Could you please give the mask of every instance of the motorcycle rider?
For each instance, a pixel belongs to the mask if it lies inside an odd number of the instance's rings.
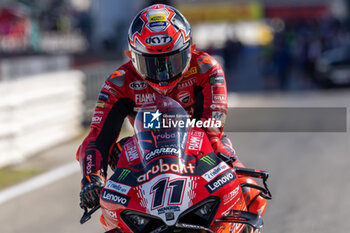
[[[99,198],[100,192],[105,183],[108,164],[113,168],[115,168],[124,143],[129,139],[125,138],[116,143],[125,117],[128,117],[132,125],[138,108],[145,103],[152,102],[156,95],[166,95],[178,101],[191,116],[199,121],[211,118],[224,122],[226,117],[227,101],[226,83],[223,69],[214,58],[204,52],[195,50],[195,46],[191,42],[191,29],[189,24],[182,14],[171,6],[160,4],[155,4],[140,11],[131,24],[128,33],[129,50],[124,53],[131,59],[112,73],[105,82],[99,95],[90,128],[90,132],[77,151],[77,158],[81,165],[83,176],[81,183],[82,188],[80,194],[81,206],[91,208],[99,204]],[[223,133],[223,127],[218,128],[204,128],[216,154],[221,157],[232,158],[233,166],[245,167],[237,157],[230,141]],[[249,211],[262,215],[266,207],[266,200],[262,198],[257,190],[244,187],[243,194]],[[247,183],[256,183],[252,178],[240,177],[241,181]]]

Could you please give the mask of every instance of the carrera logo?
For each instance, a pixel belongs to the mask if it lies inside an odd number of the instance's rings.
[[[153,151],[148,153],[147,153],[145,157],[146,161],[149,161],[154,158],[160,155],[166,154],[167,155],[173,155],[178,156],[180,153],[179,149],[175,148],[158,148]]]
[[[206,187],[206,188],[209,192],[211,194],[218,190],[227,184],[232,181],[236,178],[235,174],[231,171],[229,170],[221,175],[213,181],[204,186]]]
[[[167,35],[160,34],[158,35],[153,35],[147,38],[146,38],[145,42],[150,45],[165,45],[170,43],[174,40],[173,39],[171,36]]]
[[[208,182],[209,182],[218,176],[218,175],[227,170],[230,168],[225,162],[221,162],[221,163],[204,174],[201,176]]]
[[[108,189],[116,191],[122,194],[127,195],[131,188],[132,187],[124,184],[123,184],[112,181],[113,180],[108,180],[105,186],[106,189]]]
[[[147,88],[147,85],[145,81],[135,81],[131,83],[130,82],[129,86],[131,89],[136,90],[143,90]]]
[[[130,199],[130,197],[110,191],[106,189],[104,189],[102,195],[101,199],[105,201],[110,202],[121,205],[126,206],[127,206]]]

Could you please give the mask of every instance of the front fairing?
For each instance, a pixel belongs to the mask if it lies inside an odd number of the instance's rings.
[[[222,216],[231,208],[244,209],[239,183],[234,171],[214,154],[207,137],[203,130],[182,125],[167,124],[170,120],[186,121],[189,117],[184,109],[175,101],[167,97],[156,98],[155,105],[150,104],[142,106],[135,119],[135,136],[126,143],[115,173],[107,183],[101,194],[101,204],[107,224],[113,229],[119,225],[125,232],[136,231],[130,227],[126,215],[130,212],[144,214],[155,217],[155,224],[164,224],[165,227],[177,224],[204,224],[200,221],[193,223],[193,216],[187,212],[207,199],[213,197],[217,198],[218,204],[214,214],[205,227],[209,228],[212,220]],[[128,228],[123,228],[124,224],[128,225]]]

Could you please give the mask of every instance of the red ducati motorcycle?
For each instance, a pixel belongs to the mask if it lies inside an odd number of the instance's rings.
[[[271,199],[271,194],[266,183],[269,174],[265,171],[242,168],[233,168],[228,165],[230,161],[225,161],[214,154],[213,150],[204,131],[198,127],[198,122],[191,120],[185,110],[175,101],[168,97],[158,96],[154,103],[144,105],[139,111],[135,119],[135,135],[126,142],[114,173],[107,182],[100,195],[100,206],[102,210],[101,221],[107,233],[122,233],[126,232],[143,233],[183,232],[218,233],[258,233],[264,224],[260,215],[248,212],[242,193],[242,187],[254,188],[260,190],[260,195],[267,199]],[[262,179],[263,187],[251,184],[238,182],[237,176],[249,176]],[[86,210],[80,222],[85,223],[99,206],[88,211]],[[218,122],[199,122],[200,125],[216,124]]]

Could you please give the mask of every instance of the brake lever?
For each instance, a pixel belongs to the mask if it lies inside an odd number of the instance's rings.
[[[252,177],[262,179],[262,180],[264,187],[261,187],[253,184],[243,183],[242,182],[241,187],[249,187],[257,189],[261,191],[259,195],[266,199],[272,199],[272,195],[269,189],[267,184],[267,180],[269,176],[269,173],[266,171],[254,169],[244,168],[239,167],[235,167],[235,172],[239,175],[249,176]]]
[[[98,204],[98,205],[94,207],[93,207],[89,212],[87,207],[81,207],[84,209],[84,213],[80,220],[80,223],[83,224],[89,220],[91,219],[91,215],[95,212],[100,208],[100,204]]]

